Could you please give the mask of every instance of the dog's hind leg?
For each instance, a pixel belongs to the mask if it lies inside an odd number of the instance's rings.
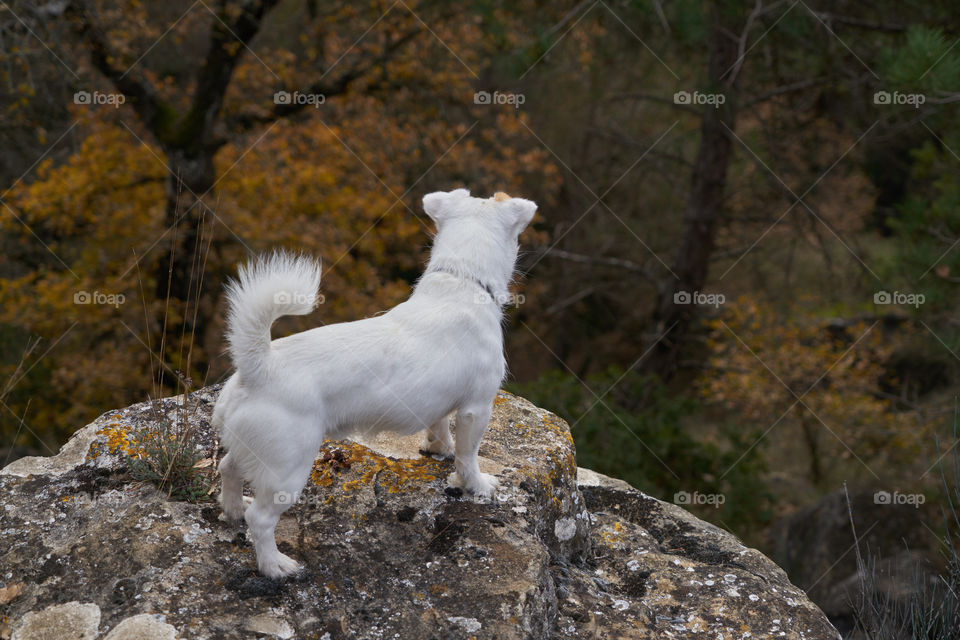
[[[431,454],[436,454],[447,458],[455,456],[455,447],[450,430],[450,417],[449,415],[442,418],[427,429],[424,444],[421,451]]]
[[[246,509],[244,515],[251,538],[254,543],[259,570],[265,577],[278,578],[296,573],[301,568],[298,563],[278,550],[275,537],[275,528],[281,515],[297,501],[312,467],[314,456],[304,454],[294,467],[281,478],[273,478],[262,486],[256,486],[254,502]],[[271,471],[267,469],[262,472],[271,476]]]
[[[457,420],[455,450],[455,465],[456,471],[450,474],[448,481],[451,486],[459,487],[479,496],[489,497],[498,483],[496,477],[480,472],[478,461],[478,452],[482,438],[487,429],[492,411],[492,402],[484,405],[475,405],[460,408],[457,412]]]
[[[231,454],[227,453],[219,465],[219,472],[221,476],[221,490],[219,499],[225,518],[231,521],[237,521],[243,518],[246,506],[242,493],[243,479]]]

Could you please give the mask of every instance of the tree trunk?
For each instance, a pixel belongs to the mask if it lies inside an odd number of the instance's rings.
[[[810,457],[809,466],[811,482],[816,486],[819,487],[823,478],[822,466],[821,463],[817,427],[810,420],[805,407],[801,407],[797,410],[801,411],[800,420],[801,431]]]
[[[737,97],[735,83],[724,83],[723,78],[737,61],[738,50],[736,36],[744,21],[741,10],[731,11],[721,1],[712,5],[708,79],[710,91],[724,94],[725,101],[720,106],[707,105],[703,108],[700,142],[693,169],[691,191],[685,207],[684,226],[679,246],[671,268],[674,274],[662,291],[652,318],[650,341],[658,340],[641,367],[665,381],[673,376],[697,309],[689,298],[704,287],[718,223],[722,213],[731,147],[730,131],[735,127]]]
[[[165,337],[154,347],[165,350],[165,361],[177,363],[185,375],[190,375],[185,358],[190,354],[189,369],[205,371],[208,360],[203,342],[213,309],[212,299],[218,295],[219,283],[211,280],[213,274],[204,270],[205,255],[214,239],[212,225],[203,196],[212,190],[215,180],[213,152],[191,153],[180,149],[168,147],[164,149],[170,171],[166,178],[165,187],[166,206],[164,226],[168,233],[167,251],[155,261],[156,297],[165,303]],[[161,384],[169,385],[177,383],[161,373]]]
[[[189,376],[191,371],[207,371],[208,357],[202,346],[215,310],[215,302],[220,290],[220,274],[204,268],[207,251],[219,253],[210,209],[200,200],[210,195],[216,180],[213,160],[217,150],[228,140],[215,132],[240,130],[297,114],[307,104],[275,105],[269,116],[249,119],[239,118],[226,125],[220,110],[239,58],[259,32],[265,17],[281,0],[250,0],[229,4],[224,1],[216,3],[216,19],[210,22],[210,45],[198,72],[190,106],[184,112],[165,102],[150,80],[140,79],[119,61],[119,57],[100,28],[87,0],[72,0],[64,11],[73,19],[73,29],[89,49],[93,65],[122,92],[142,122],[163,149],[167,159],[165,230],[170,235],[169,252],[157,261],[154,270],[156,296],[164,302],[163,330],[155,345],[160,358]],[[326,72],[306,91],[328,97],[345,94],[356,80],[374,73],[393,55],[422,31],[420,18],[417,25],[386,42],[381,54],[360,61],[335,77],[325,80]],[[161,385],[176,384],[168,375],[160,374]]]

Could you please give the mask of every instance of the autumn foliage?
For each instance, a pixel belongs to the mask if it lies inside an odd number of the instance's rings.
[[[223,355],[220,285],[249,254],[282,246],[322,257],[324,305],[311,318],[281,326],[281,331],[365,317],[402,301],[422,269],[432,230],[418,200],[430,189],[468,186],[480,194],[497,190],[528,194],[533,183],[547,198],[558,183],[558,170],[520,125],[520,112],[473,104],[475,73],[488,38],[478,21],[449,21],[440,13],[429,34],[414,11],[375,2],[368,7],[344,6],[324,17],[283,11],[271,16],[271,33],[238,63],[222,106],[223,140],[214,154],[215,187],[197,203],[182,182],[169,194],[170,164],[163,141],[147,128],[128,103],[112,109],[71,104],[78,145],[64,161],[43,160],[29,180],[18,182],[4,197],[10,214],[0,218],[0,229],[15,261],[33,267],[0,280],[0,322],[15,334],[45,336],[50,350],[15,388],[1,422],[7,438],[18,432],[20,416],[51,445],[101,410],[167,391],[157,388],[158,372],[165,371],[167,385],[190,377],[194,386],[219,380],[229,366]],[[188,109],[193,85],[173,52],[178,45],[191,52],[214,17],[199,7],[185,16],[155,54],[134,68],[174,117]],[[131,64],[160,34],[145,5],[115,6],[105,3],[96,14],[105,38]],[[354,83],[320,103],[288,115],[279,112],[275,92],[304,90],[325,74],[317,69],[340,57],[339,67],[328,66],[329,79],[346,70],[362,69]],[[155,295],[175,251],[194,251],[193,299],[171,301]],[[180,211],[196,205],[201,212],[198,236],[189,247],[177,243],[186,223],[169,225],[164,212],[173,196]],[[101,91],[111,91],[91,66],[81,42],[74,51],[85,75]],[[27,400],[49,387],[61,389],[60,399],[27,406]],[[202,335],[195,335],[187,323],[194,313],[210,316]],[[375,17],[386,12],[379,28],[357,41]],[[388,55],[383,50],[384,40],[408,38]],[[171,63],[172,72],[159,71],[155,58]],[[443,43],[460,43],[459,60]],[[35,437],[20,428],[23,443]]]

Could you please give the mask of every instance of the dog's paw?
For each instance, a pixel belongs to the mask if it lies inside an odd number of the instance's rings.
[[[453,458],[455,454],[454,444],[451,442],[444,442],[439,440],[431,441],[428,437],[420,449],[420,453],[427,455],[438,455],[444,458]]]
[[[480,473],[468,480],[464,480],[458,472],[453,472],[448,477],[448,482],[450,486],[457,487],[477,496],[485,498],[489,498],[499,483],[498,479],[492,475],[484,473]]]
[[[278,552],[274,557],[261,563],[259,567],[260,573],[266,577],[273,579],[284,578],[298,573],[301,569],[301,565],[293,559],[283,554]]]
[[[241,496],[239,500],[228,499],[224,500],[222,494],[219,499],[222,507],[224,519],[230,522],[237,522],[243,520],[244,515],[246,508],[252,503],[253,498],[246,496]]]

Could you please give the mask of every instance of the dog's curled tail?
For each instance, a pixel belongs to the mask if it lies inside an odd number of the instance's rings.
[[[283,252],[274,252],[240,267],[237,280],[230,280],[226,287],[228,308],[227,325],[227,338],[232,361],[245,383],[257,382],[265,374],[269,358],[271,337],[270,329],[275,320],[286,315],[304,315],[311,312],[321,300],[318,292],[321,276],[321,266],[314,258]]]

